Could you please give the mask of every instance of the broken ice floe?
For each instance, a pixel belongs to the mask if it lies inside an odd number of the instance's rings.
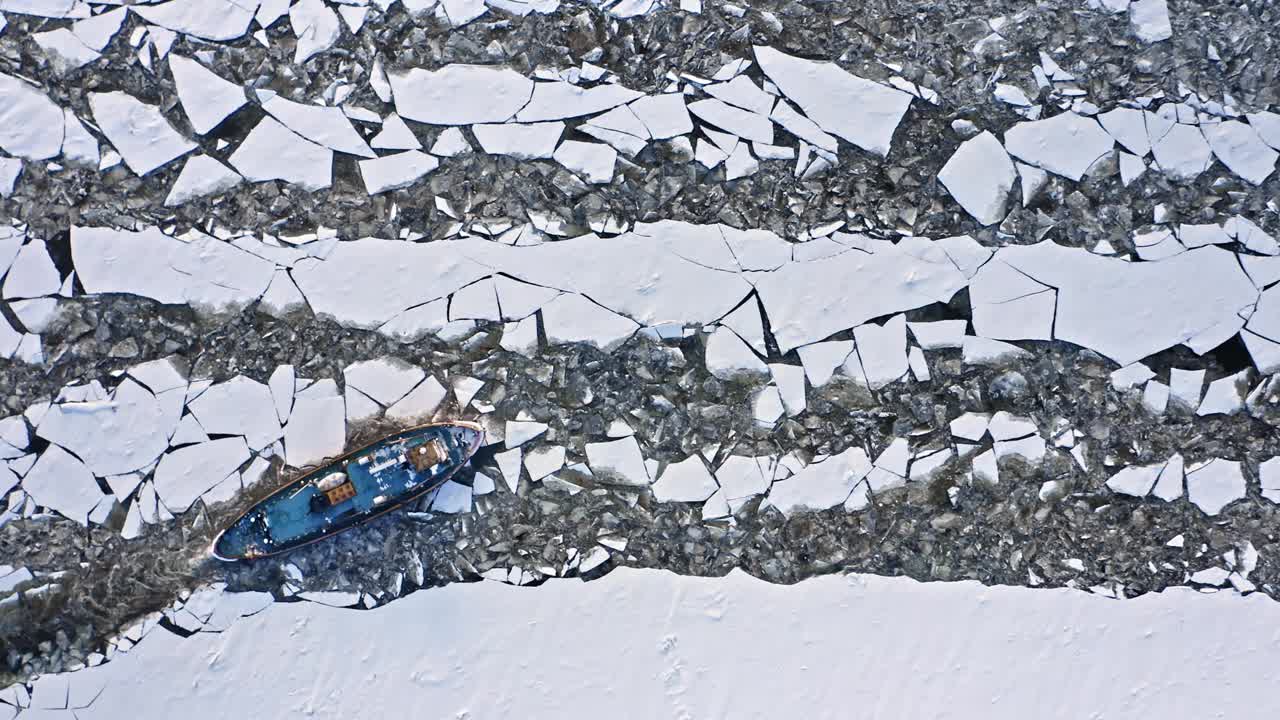
[[[471,318],[515,320],[540,312],[548,340],[614,347],[642,327],[707,324],[720,319],[752,337],[757,331],[724,314],[755,290],[782,353],[798,347],[807,368],[816,357],[805,346],[848,329],[868,335],[862,352],[871,353],[873,331],[864,322],[948,299],[968,286],[977,342],[1060,339],[1100,353],[1124,365],[1181,343],[1202,354],[1240,332],[1260,371],[1269,372],[1280,355],[1273,287],[1261,293],[1257,287],[1280,272],[1275,259],[1240,255],[1215,243],[1241,242],[1262,251],[1280,251],[1274,240],[1241,218],[1223,225],[1209,245],[1193,239],[1191,228],[1161,241],[1178,247],[1159,261],[1132,263],[1050,243],[986,250],[965,236],[937,240],[906,238],[894,244],[837,232],[827,241],[837,251],[797,260],[810,243],[795,246],[767,232],[669,222],[646,224],[607,240],[591,236],[521,247],[477,237],[423,244],[374,239],[328,243],[319,257],[304,248],[269,247],[250,237],[231,244],[195,231],[178,240],[153,229],[135,232],[73,227],[70,244],[79,282],[88,294],[123,292],[214,309],[246,305],[266,296],[282,266],[308,306],[347,325],[376,328],[406,340],[442,330],[450,321],[441,302],[452,295],[459,313],[466,306],[461,297],[484,280],[490,309],[473,311]],[[710,336],[710,364],[716,374],[765,371],[759,343],[735,354],[733,331],[724,327]],[[905,354],[872,369],[865,382],[873,387],[906,373]],[[850,376],[865,376],[876,357],[853,356],[862,369],[855,368],[846,351],[840,359]],[[390,281],[374,287],[360,280],[373,275]],[[605,264],[616,269],[609,277],[590,270]],[[941,342],[926,336],[922,347]]]

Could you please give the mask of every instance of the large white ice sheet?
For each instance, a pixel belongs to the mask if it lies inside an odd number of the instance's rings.
[[[770,585],[737,571],[724,578],[688,578],[657,571],[620,569],[595,582],[554,581],[530,590],[491,581],[427,590],[366,613],[332,608],[316,603],[277,603],[218,634],[204,632],[187,639],[155,630],[134,650],[101,667],[68,676],[72,688],[106,688],[77,718],[201,718],[310,716],[314,718],[391,717],[427,707],[438,717],[618,717],[652,718],[845,717],[1040,719],[1195,717],[1270,717],[1280,713],[1280,695],[1274,693],[1280,607],[1263,595],[1205,594],[1179,588],[1120,602],[1072,590],[984,587],[974,582],[928,583],[873,576],[823,576],[795,586]],[[448,618],[419,632],[424,618]]]

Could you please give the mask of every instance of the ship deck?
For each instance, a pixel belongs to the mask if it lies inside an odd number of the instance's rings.
[[[222,557],[250,557],[277,553],[339,532],[394,508],[406,501],[443,483],[464,465],[476,448],[479,432],[468,425],[446,424],[415,429],[394,435],[318,469],[282,488],[253,507],[227,529],[215,544],[215,553]],[[354,487],[354,496],[332,505],[313,500],[324,493],[316,486],[320,480],[334,472],[344,472]],[[405,454],[433,440],[441,440],[447,453],[442,461],[422,471],[415,470]]]

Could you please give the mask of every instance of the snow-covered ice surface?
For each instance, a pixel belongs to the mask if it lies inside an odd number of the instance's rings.
[[[1138,717],[1275,714],[1261,689],[1276,658],[1263,639],[1280,591],[1280,118],[1273,37],[1280,9],[1263,2],[1203,11],[1162,0],[987,0],[958,7],[820,2],[707,3],[685,0],[156,0],[0,0],[0,580],[0,716],[361,715],[412,699],[450,716],[599,714],[622,698],[638,716],[847,715],[851,706],[896,716]],[[482,424],[487,444],[463,473],[404,508],[326,542],[254,564],[217,564],[206,553],[215,532],[256,500],[319,462],[413,424],[455,417]],[[455,618],[427,647],[386,631],[399,616]],[[544,634],[504,620],[514,603]],[[334,694],[327,677],[374,678]],[[1197,673],[1207,656],[1227,684]]]
[[[842,717],[852,703],[898,717],[968,716],[1074,718],[1093,714],[1111,717],[1198,717],[1219,713],[1234,717],[1264,717],[1280,710],[1271,686],[1274,651],[1262,639],[1273,637],[1280,607],[1264,599],[1177,589],[1120,602],[1064,589],[1038,590],[855,575],[820,577],[791,588],[774,586],[737,571],[724,578],[689,578],[652,570],[621,569],[593,583],[555,581],[531,590],[497,582],[450,586],[362,614],[313,602],[271,605],[216,632],[197,632],[189,638],[155,629],[132,651],[109,664],[56,679],[87,702],[76,718],[159,717],[219,718],[246,712],[282,717],[304,712],[319,718],[395,714],[409,703],[437,708],[442,715],[598,716],[616,712],[621,702],[634,717],[658,717],[674,711],[690,717],[802,715],[808,717]],[[307,688],[320,676],[365,679],[322,702],[280,688]],[[404,630],[425,618],[451,618],[430,626],[431,643]],[[1205,656],[1231,684],[1202,682]],[[424,683],[444,667],[450,680]],[[878,648],[880,653],[850,653],[849,647]],[[529,634],[528,618],[537,618],[539,632]],[[727,660],[725,645],[743,645]],[[371,665],[400,671],[370,673]],[[627,672],[600,673],[606,666]]]

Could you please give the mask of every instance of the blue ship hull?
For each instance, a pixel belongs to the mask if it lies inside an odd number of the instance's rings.
[[[482,443],[484,431],[475,423],[459,421],[422,426],[394,434],[331,462],[289,483],[250,508],[216,538],[211,552],[221,560],[250,559],[275,555],[338,534],[394,509],[442,485],[466,464]]]

